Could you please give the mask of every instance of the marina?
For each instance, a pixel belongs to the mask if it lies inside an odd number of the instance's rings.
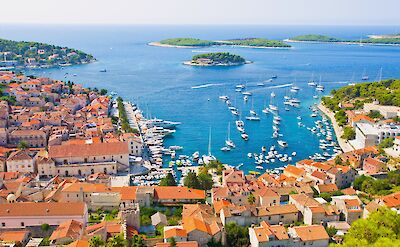
[[[114,30],[120,39],[112,39],[105,36],[101,43],[93,39],[82,39],[80,34],[86,34],[96,38],[99,29],[90,29],[83,27],[77,30],[66,28],[62,32],[70,35],[66,38],[61,39],[56,30],[49,27],[43,27],[43,33],[56,33],[51,36],[55,43],[62,43],[68,45],[79,42],[80,48],[98,56],[98,62],[82,66],[58,68],[26,70],[28,74],[46,76],[83,83],[87,87],[105,88],[128,101],[133,102],[147,119],[161,119],[182,123],[169,130],[152,129],[152,134],[168,134],[162,139],[163,148],[152,148],[155,155],[153,159],[159,163],[161,152],[163,168],[170,169],[170,159],[175,158],[174,170],[180,155],[186,155],[193,165],[184,167],[197,167],[192,159],[199,160],[204,155],[208,157],[209,129],[212,128],[211,154],[223,162],[235,166],[240,165],[245,172],[257,171],[253,153],[259,154],[264,146],[267,151],[274,145],[278,154],[287,155],[287,160],[278,158],[270,159],[268,164],[263,163],[263,168],[272,170],[317,154],[322,158],[327,158],[326,153],[332,155],[334,147],[320,144],[320,140],[330,138],[336,143],[336,136],[331,126],[331,136],[327,136],[328,132],[324,126],[325,136],[315,122],[323,119],[320,111],[314,112],[310,107],[318,105],[322,96],[327,95],[333,89],[347,85],[354,74],[354,83],[360,83],[365,69],[370,81],[383,67],[383,78],[398,77],[400,58],[390,55],[399,49],[395,47],[353,46],[335,45],[317,44],[292,43],[293,48],[284,50],[272,49],[248,49],[227,46],[215,48],[195,49],[202,52],[226,51],[241,55],[254,62],[243,67],[221,68],[197,68],[182,66],[178,61],[184,61],[193,55],[192,49],[168,49],[146,45],[149,40],[160,40],[163,30],[158,27],[139,27],[133,30],[125,27],[119,27]],[[174,27],[170,30],[171,34],[190,31],[191,35],[200,36],[212,40],[216,37],[229,38],[236,35],[245,37],[249,35],[282,39],[291,36],[291,28],[275,29],[254,28],[250,31],[245,28],[235,29],[235,33],[224,31],[216,27],[205,30],[194,28],[180,30]],[[361,33],[376,32],[376,27],[372,28],[339,30],[323,27],[324,32],[331,33],[339,32],[344,36],[357,36]],[[235,144],[235,148],[230,147],[230,151],[221,150],[226,144],[228,122],[231,126],[230,140]],[[13,30],[4,29],[10,38],[23,39],[24,37],[12,36]],[[287,142],[287,147],[283,148],[277,143],[278,139]],[[250,110],[255,111],[257,120],[246,120],[252,116]],[[167,149],[171,146],[179,146],[184,148],[175,151]],[[148,141],[156,145],[161,141],[153,138]],[[182,160],[177,164],[187,164],[186,159]],[[18,32],[30,34],[29,29]],[[241,121],[243,126],[237,126],[236,121]],[[252,159],[248,159],[248,153],[252,153]],[[279,116],[279,123],[273,116]],[[271,93],[275,95],[271,103]],[[392,59],[384,59],[389,55]],[[301,31],[307,32],[307,27]],[[160,57],[154,59],[155,54]]]

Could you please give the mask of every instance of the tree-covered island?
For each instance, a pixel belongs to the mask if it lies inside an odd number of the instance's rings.
[[[148,45],[167,47],[188,48],[202,47],[217,46],[225,45],[245,47],[258,48],[287,48],[291,47],[291,46],[281,41],[276,40],[272,40],[261,38],[254,38],[234,39],[214,41],[209,40],[205,40],[193,38],[173,38],[169,39],[165,39],[158,42],[152,42]]]
[[[0,69],[5,67],[10,69],[15,68],[42,68],[58,66],[65,66],[89,63],[95,61],[95,58],[91,55],[75,49],[36,42],[19,41],[15,41],[3,39],[0,39]]]
[[[364,39],[362,38],[358,40],[344,39],[337,38],[324,35],[314,34],[308,34],[304,35],[301,35],[290,38],[285,41],[292,42],[334,42],[338,43],[357,44],[368,44],[395,45],[400,45],[400,35],[396,34],[390,35],[371,35]]]
[[[245,60],[244,58],[238,55],[227,53],[229,52],[217,52],[215,53],[211,53],[201,54],[193,56],[192,60],[190,61],[184,62],[185,65],[198,66],[233,66],[245,64],[250,62]]]

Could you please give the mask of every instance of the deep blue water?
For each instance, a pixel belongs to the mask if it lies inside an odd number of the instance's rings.
[[[400,76],[400,47],[366,46],[330,44],[294,44],[292,49],[255,49],[224,47],[218,47],[199,49],[184,49],[153,47],[145,44],[149,42],[172,37],[196,37],[206,39],[219,39],[253,37],[284,39],[298,34],[319,33],[337,37],[358,39],[368,34],[379,33],[394,33],[398,27],[270,26],[10,26],[0,25],[0,38],[39,41],[76,48],[92,54],[99,60],[95,63],[61,69],[55,69],[27,71],[28,74],[44,75],[63,80],[66,72],[78,75],[67,79],[92,87],[104,88],[116,92],[125,99],[138,103],[146,115],[182,122],[174,136],[166,140],[167,145],[184,145],[184,153],[189,155],[198,150],[203,154],[207,152],[209,127],[212,129],[212,153],[225,162],[234,165],[244,162],[243,170],[254,170],[255,164],[245,156],[249,152],[260,152],[261,145],[270,146],[276,142],[271,138],[272,128],[272,117],[262,115],[261,111],[272,90],[277,94],[276,100],[281,109],[283,139],[290,143],[286,153],[297,151],[298,155],[296,159],[304,158],[318,151],[318,138],[304,128],[298,128],[296,116],[302,114],[305,125],[311,126],[315,120],[311,118],[308,106],[313,103],[314,90],[306,85],[313,72],[317,81],[321,75],[326,94],[332,89],[345,85],[351,79],[359,81],[365,69],[371,80],[376,79],[379,69],[383,69],[383,78],[394,78]],[[254,95],[254,108],[261,116],[261,122],[246,122],[246,129],[250,137],[248,142],[243,142],[234,127],[235,119],[227,109],[226,105],[218,99],[218,95],[227,94],[235,102],[240,111],[246,116],[251,106],[251,98],[247,104],[243,103],[242,97],[234,91],[235,84],[246,83]],[[242,66],[226,68],[198,68],[183,66],[181,62],[190,59],[194,54],[208,51],[228,51],[242,56],[255,63]],[[289,83],[293,83],[302,88],[297,97],[302,100],[301,108],[297,110],[284,111],[282,101],[288,88],[269,88]],[[232,126],[231,136],[238,147],[229,153],[222,153],[219,149],[224,145],[228,121]],[[277,75],[278,79],[263,88],[255,87],[256,83],[269,79],[273,75]],[[214,86],[200,89],[192,89],[191,87],[205,84],[218,84]],[[98,73],[102,69],[107,69],[107,73]]]

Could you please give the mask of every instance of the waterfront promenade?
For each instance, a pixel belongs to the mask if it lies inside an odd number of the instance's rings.
[[[343,135],[343,128],[338,125],[335,119],[334,114],[334,113],[320,103],[319,105],[318,103],[318,109],[327,116],[330,120],[333,126],[339,145],[344,153],[345,152],[353,151],[355,149],[344,139],[340,137]]]

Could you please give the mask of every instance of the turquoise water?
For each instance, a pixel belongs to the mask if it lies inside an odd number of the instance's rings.
[[[247,37],[263,37],[277,39],[283,39],[297,34],[320,33],[343,38],[358,38],[365,35],[375,33],[394,33],[397,27],[340,27],[240,26],[218,26],[214,27],[196,26],[26,26],[2,26],[0,28],[0,37],[11,39],[40,41],[77,48],[92,54],[99,60],[95,63],[61,69],[35,70],[28,70],[27,73],[63,79],[66,72],[77,75],[66,79],[92,87],[104,88],[116,92],[124,98],[137,103],[146,115],[182,122],[174,135],[166,140],[166,145],[184,145],[183,154],[191,155],[194,151],[207,152],[209,127],[212,129],[212,153],[224,162],[234,165],[244,162],[243,170],[254,170],[255,164],[247,156],[248,152],[260,152],[261,146],[270,146],[277,143],[271,138],[272,130],[272,117],[262,115],[261,110],[272,91],[276,92],[276,100],[281,110],[282,123],[280,128],[284,139],[290,145],[284,153],[298,152],[295,160],[308,157],[318,151],[319,138],[312,134],[305,128],[298,128],[296,116],[302,115],[305,126],[312,126],[314,121],[308,108],[313,102],[314,90],[306,85],[313,72],[317,81],[321,75],[326,94],[332,89],[346,85],[349,80],[360,81],[364,68],[372,81],[376,78],[379,70],[383,68],[383,78],[400,77],[400,47],[389,47],[325,44],[294,44],[292,49],[255,49],[224,47],[216,47],[200,49],[181,49],[154,47],[145,45],[149,42],[171,37],[196,37],[206,39],[221,39]],[[246,117],[251,107],[251,98],[245,105],[241,95],[235,93],[235,84],[247,84],[249,90],[253,92],[254,107],[261,117],[261,122],[246,122],[246,129],[250,137],[248,142],[243,142],[234,127],[234,118],[218,96],[225,94],[230,96],[232,101],[239,109]],[[240,55],[255,63],[242,66],[226,68],[199,68],[184,66],[182,62],[191,58],[195,54],[210,51],[228,51]],[[297,96],[303,102],[298,110],[283,111],[283,97],[289,88],[280,86],[293,83],[302,88]],[[232,124],[231,137],[238,147],[229,153],[224,153],[219,150],[224,144],[227,133],[227,122]],[[268,79],[273,75],[278,75],[277,79],[262,88],[255,85]],[[195,89],[191,87],[213,83],[213,86]],[[283,164],[276,163],[265,167],[275,167]],[[98,73],[102,69],[107,69],[107,73]]]

